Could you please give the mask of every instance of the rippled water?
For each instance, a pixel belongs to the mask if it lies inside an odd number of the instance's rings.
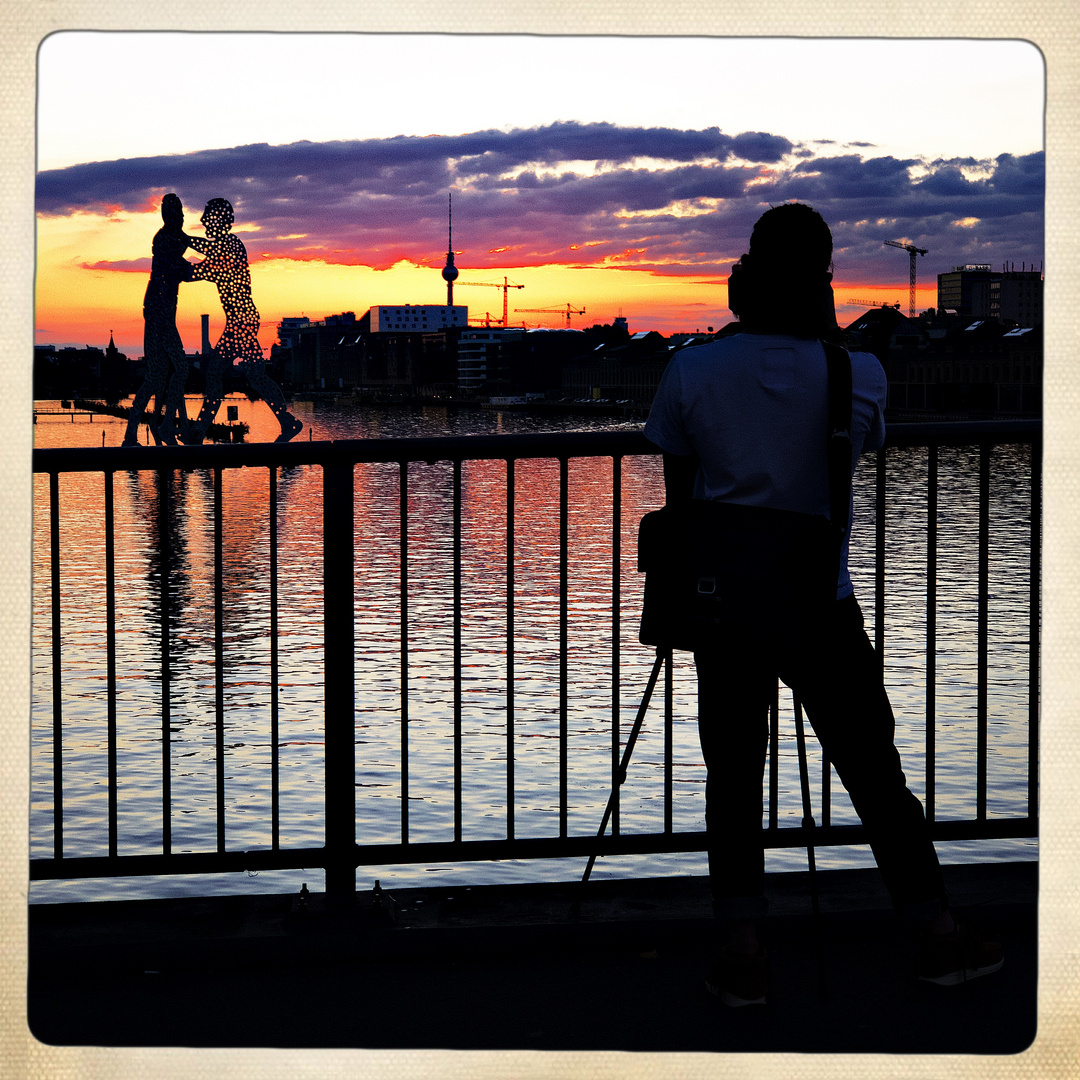
[[[270,689],[267,471],[223,472],[227,848],[266,848],[270,842]],[[514,572],[515,836],[558,834],[559,512],[555,461],[523,461],[515,466]],[[356,570],[357,838],[362,843],[400,840],[401,801],[398,465],[359,465],[355,472]],[[70,857],[108,852],[103,477],[73,474],[62,477],[60,502],[64,747],[64,854]],[[119,852],[142,855],[161,851],[160,582],[156,474],[118,473],[115,478]],[[468,840],[506,836],[506,466],[499,461],[463,465],[463,837]],[[438,463],[409,466],[409,839],[453,839],[451,465]],[[216,848],[212,477],[197,471],[172,478],[174,560],[169,578],[172,802],[172,851],[207,851]],[[321,845],[323,784],[321,468],[295,467],[279,473],[280,823],[282,847]],[[570,463],[569,827],[571,834],[595,834],[608,794],[611,748],[611,462],[578,458]],[[975,816],[978,450],[940,451],[936,807],[939,819]],[[1028,450],[1002,446],[992,456],[988,737],[988,815],[1026,814],[1027,750]],[[913,790],[925,790],[925,449],[890,457],[887,529],[886,677],[897,716],[897,739]],[[293,408],[315,439],[634,427],[611,418],[535,417],[513,412],[362,407],[298,401]],[[52,854],[52,698],[48,479],[37,475],[35,485],[31,853]],[[627,734],[652,662],[651,651],[636,643],[641,581],[634,567],[637,520],[664,500],[658,459],[627,458],[622,476],[621,719]],[[272,891],[322,885],[319,871],[195,878],[34,883],[34,900],[237,890]],[[702,828],[704,770],[697,745],[692,667],[686,657],[676,669],[674,828]],[[657,700],[641,735],[622,794],[622,831],[655,831],[663,827],[663,717]],[[580,859],[458,866],[360,868],[358,882],[487,881],[579,877]],[[873,618],[873,471],[859,468],[851,572],[869,624]],[[117,445],[124,422],[97,417],[93,424],[42,417],[35,429],[36,446]],[[780,824],[798,824],[801,810],[791,721],[781,715]],[[703,855],[601,859],[596,873],[705,872]],[[277,433],[266,408],[234,397],[256,441]],[[1033,856],[1033,841],[980,842],[980,855]],[[834,775],[832,821],[857,820]],[[862,849],[832,849],[822,865],[864,864]],[[769,868],[802,868],[805,852],[769,852]],[[965,859],[971,844],[941,845],[943,858]]]

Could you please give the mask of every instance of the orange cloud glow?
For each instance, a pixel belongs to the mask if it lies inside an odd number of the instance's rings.
[[[133,357],[142,355],[142,299],[148,277],[151,240],[161,222],[157,207],[139,213],[75,214],[67,217],[43,216],[38,220],[37,343],[105,345],[112,331],[119,349]],[[653,329],[668,333],[727,322],[725,286],[712,275],[668,277],[650,270],[621,268],[616,265],[587,266],[554,263],[500,268],[500,272],[525,287],[510,298],[510,324],[559,327],[567,325],[563,314],[514,313],[514,308],[585,308],[586,315],[572,315],[571,325],[578,328],[611,321],[622,312],[634,330]],[[444,304],[447,290],[440,274],[445,254],[434,252],[427,266],[396,258],[385,269],[327,258],[327,252],[284,258],[262,251],[263,258],[252,261],[252,293],[261,316],[260,342],[267,351],[276,338],[276,325],[285,316],[306,315],[313,319],[348,310],[360,315],[377,304]],[[215,287],[207,282],[182,284],[178,298],[177,325],[189,353],[201,347],[201,314],[209,313],[211,340],[216,340],[225,324]],[[467,248],[458,254],[459,284],[491,279],[491,268],[470,269]],[[497,294],[491,304],[465,290],[455,294],[455,303],[467,303],[475,315],[499,307]],[[185,227],[197,233],[197,216],[189,212]],[[617,260],[634,260],[641,251],[626,249]]]

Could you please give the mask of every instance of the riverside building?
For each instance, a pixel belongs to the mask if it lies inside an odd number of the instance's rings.
[[[952,314],[962,318],[990,318],[1023,327],[1032,327],[1043,323],[1043,280],[1041,271],[1004,269],[995,272],[989,264],[964,264],[938,276],[938,312]]]
[[[468,316],[467,306],[447,305],[377,305],[370,309],[370,333],[412,331],[416,332],[433,331],[467,326]]]

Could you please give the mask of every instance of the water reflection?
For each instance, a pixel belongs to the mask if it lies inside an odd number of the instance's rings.
[[[122,473],[115,476],[118,817],[121,855],[162,850],[162,619],[168,624],[171,849],[203,852],[216,847],[214,473]],[[504,837],[507,829],[507,625],[513,618],[514,835],[557,835],[559,826],[559,463],[540,459],[514,464],[513,563],[507,559],[507,465],[500,461],[464,462],[461,469],[462,834],[466,840]],[[222,472],[223,689],[226,847],[232,851],[270,845],[270,533],[268,469],[232,469]],[[414,841],[453,839],[453,465],[418,462],[406,473],[409,837]],[[373,463],[355,467],[357,835],[361,843],[400,839],[401,761],[400,469]],[[282,847],[321,845],[323,784],[322,471],[313,466],[278,472],[280,833]],[[65,855],[104,855],[108,843],[103,479],[92,474],[69,474],[60,479]],[[607,799],[612,753],[612,462],[575,458],[568,465],[568,812],[570,833],[593,833]],[[973,816],[976,739],[978,450],[941,449],[939,475],[935,806],[940,819]],[[988,734],[988,815],[1026,813],[1027,752],[1028,450],[1001,446],[992,456]],[[913,790],[925,794],[926,452],[913,448],[890,460],[887,520],[886,675],[897,716],[897,737]],[[52,854],[51,643],[48,478],[35,476],[31,854]],[[637,641],[641,583],[635,568],[637,521],[664,500],[662,478],[655,458],[627,458],[622,465],[618,712],[626,735],[653,659]],[[294,411],[319,439],[552,427],[522,414],[357,409],[340,405],[295,403]],[[673,808],[675,830],[701,829],[703,773],[697,742],[692,668],[687,661],[676,668]],[[663,828],[663,729],[659,709],[646,720],[622,799],[622,831],[655,831]],[[874,611],[873,469],[862,467],[856,475],[857,527],[850,569],[869,621]],[[797,764],[789,721],[781,721],[780,824],[800,818]],[[37,445],[101,444],[96,426],[41,424]],[[272,415],[241,397],[241,420],[276,431]],[[832,821],[857,820],[834,776]],[[78,895],[108,895],[108,882],[78,885]],[[566,875],[566,868],[543,863],[527,873]],[[170,538],[168,565],[163,560],[162,527]],[[168,514],[159,515],[164,482]]]

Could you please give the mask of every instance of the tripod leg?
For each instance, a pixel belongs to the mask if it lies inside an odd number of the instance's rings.
[[[619,787],[625,782],[628,764],[664,661],[670,656],[670,650],[664,651],[658,649],[655,661],[633,726],[627,741],[620,764],[617,782],[610,795],[597,835],[598,840],[602,838],[613,810]],[[589,878],[597,856],[595,852],[590,856],[578,889],[583,889]],[[572,909],[575,913],[580,905],[580,896],[575,900]]]
[[[822,946],[819,901],[816,876],[816,862],[814,849],[813,832],[815,825],[812,810],[803,718],[802,704],[798,697],[793,694],[793,703],[803,808],[802,824],[807,833],[807,849],[809,874],[819,988],[821,995],[825,994],[823,950]]]

